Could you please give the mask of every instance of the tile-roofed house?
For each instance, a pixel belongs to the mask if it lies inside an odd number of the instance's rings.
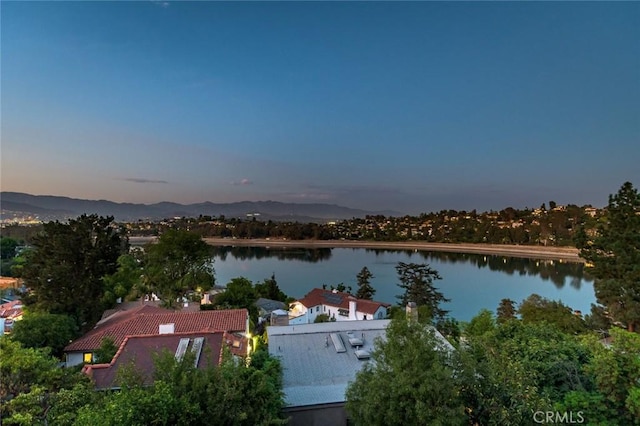
[[[120,346],[127,336],[154,335],[165,333],[178,333],[208,331],[226,331],[232,333],[248,333],[248,324],[249,315],[247,309],[217,310],[190,312],[172,311],[152,306],[144,306],[128,311],[118,312],[103,320],[95,328],[71,343],[65,348],[66,360],[66,365],[70,366],[92,362],[94,353],[100,346],[105,337],[112,338],[116,346]]]
[[[313,323],[317,316],[321,314],[325,314],[336,321],[355,320],[383,319],[387,317],[387,310],[391,305],[387,303],[374,301],[363,299],[359,299],[348,293],[318,288],[314,288],[301,299],[296,301],[291,304],[289,324],[302,324]]]
[[[0,335],[11,332],[15,321],[21,320],[23,315],[22,302],[19,300],[15,300],[10,302],[4,303],[0,305]]]
[[[173,311],[173,310],[162,308],[160,300],[147,300],[142,299],[134,301],[128,301],[120,303],[115,308],[104,311],[100,321],[97,323],[99,324],[108,318],[117,313],[125,311],[130,311],[135,309],[139,309],[144,306],[149,306],[168,311]],[[200,311],[200,304],[194,302],[188,303],[188,302],[179,308],[180,312],[196,311]]]
[[[89,376],[94,382],[96,389],[111,389],[120,387],[117,381],[118,370],[123,366],[134,364],[136,371],[142,375],[144,385],[152,385],[155,370],[154,357],[166,351],[180,360],[187,352],[193,352],[196,368],[205,368],[213,365],[217,365],[222,361],[223,349],[226,345],[234,356],[243,357],[247,356],[248,338],[219,331],[210,332],[198,332],[128,336],[124,339],[113,359],[109,363],[84,365],[83,372]]]

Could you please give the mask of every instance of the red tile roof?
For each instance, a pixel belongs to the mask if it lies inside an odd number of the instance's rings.
[[[23,314],[22,303],[19,299],[14,301],[8,302],[0,305],[0,318],[13,319],[22,315]]]
[[[358,299],[349,293],[339,292],[332,290],[327,290],[319,288],[315,288],[298,301],[298,302],[308,308],[320,305],[330,306],[345,309],[349,309],[349,301],[355,301],[357,311],[360,312],[373,315],[381,306],[387,307],[392,306],[388,303],[372,301],[364,299]]]
[[[235,336],[218,330],[217,332],[199,332],[156,335],[126,336],[113,359],[110,363],[88,365],[83,368],[83,372],[93,379],[97,389],[106,389],[119,386],[116,382],[118,369],[123,365],[134,364],[136,370],[143,376],[145,386],[153,383],[155,369],[154,356],[165,351],[174,355],[182,338],[194,339],[201,336],[205,339],[197,367],[202,368],[219,364],[222,358],[222,349],[226,344],[234,355],[246,356],[248,339],[243,337]]]
[[[66,352],[91,351],[98,350],[104,337],[112,337],[116,346],[120,346],[127,336],[158,335],[160,324],[175,324],[174,333],[182,333],[208,331],[248,332],[247,325],[248,311],[244,309],[202,311],[194,312],[169,311],[151,306],[144,306],[139,309],[117,313],[97,326],[82,337],[69,344],[65,349]]]

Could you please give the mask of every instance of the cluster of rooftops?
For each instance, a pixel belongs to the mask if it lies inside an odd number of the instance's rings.
[[[65,349],[67,366],[85,364],[83,371],[93,379],[98,389],[117,389],[116,374],[121,366],[133,363],[149,385],[153,379],[155,354],[165,351],[180,359],[192,352],[196,368],[220,364],[225,347],[236,357],[247,357],[251,351],[251,340],[249,332],[249,314],[247,309],[215,310],[191,310],[171,311],[154,305],[138,303],[107,312],[96,327],[80,338],[70,343]],[[370,357],[377,338],[384,339],[389,320],[373,318],[384,307],[385,317],[388,304],[357,299],[347,293],[321,289],[315,289],[297,302],[299,311],[305,309],[307,322],[267,327],[269,354],[280,359],[283,369],[283,387],[286,405],[290,407],[311,406],[344,402],[346,387]],[[111,362],[94,363],[96,354],[105,338],[110,338],[118,349]],[[312,323],[313,314],[336,310],[346,309],[352,312],[331,322]],[[263,300],[263,307],[280,308],[279,304]],[[357,307],[360,318],[353,312]],[[365,321],[363,315],[371,315]]]

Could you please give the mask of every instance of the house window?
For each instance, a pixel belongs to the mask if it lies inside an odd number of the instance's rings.
[[[84,353],[83,356],[83,362],[86,363],[92,363],[93,361],[93,354],[91,353]]]
[[[347,309],[338,309],[338,313],[340,316],[344,316],[348,317],[349,315],[349,310]]]

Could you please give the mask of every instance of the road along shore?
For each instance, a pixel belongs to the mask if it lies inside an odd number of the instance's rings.
[[[244,239],[222,238],[204,238],[204,241],[213,246],[244,246],[277,247],[328,248],[354,248],[433,251],[477,254],[496,255],[527,258],[558,260],[583,263],[583,259],[580,258],[578,249],[571,247],[553,247],[518,245],[446,243],[434,243],[410,241],[392,242],[369,241],[333,240],[296,240],[274,239]],[[155,241],[156,237],[130,237],[130,242],[136,246]]]

